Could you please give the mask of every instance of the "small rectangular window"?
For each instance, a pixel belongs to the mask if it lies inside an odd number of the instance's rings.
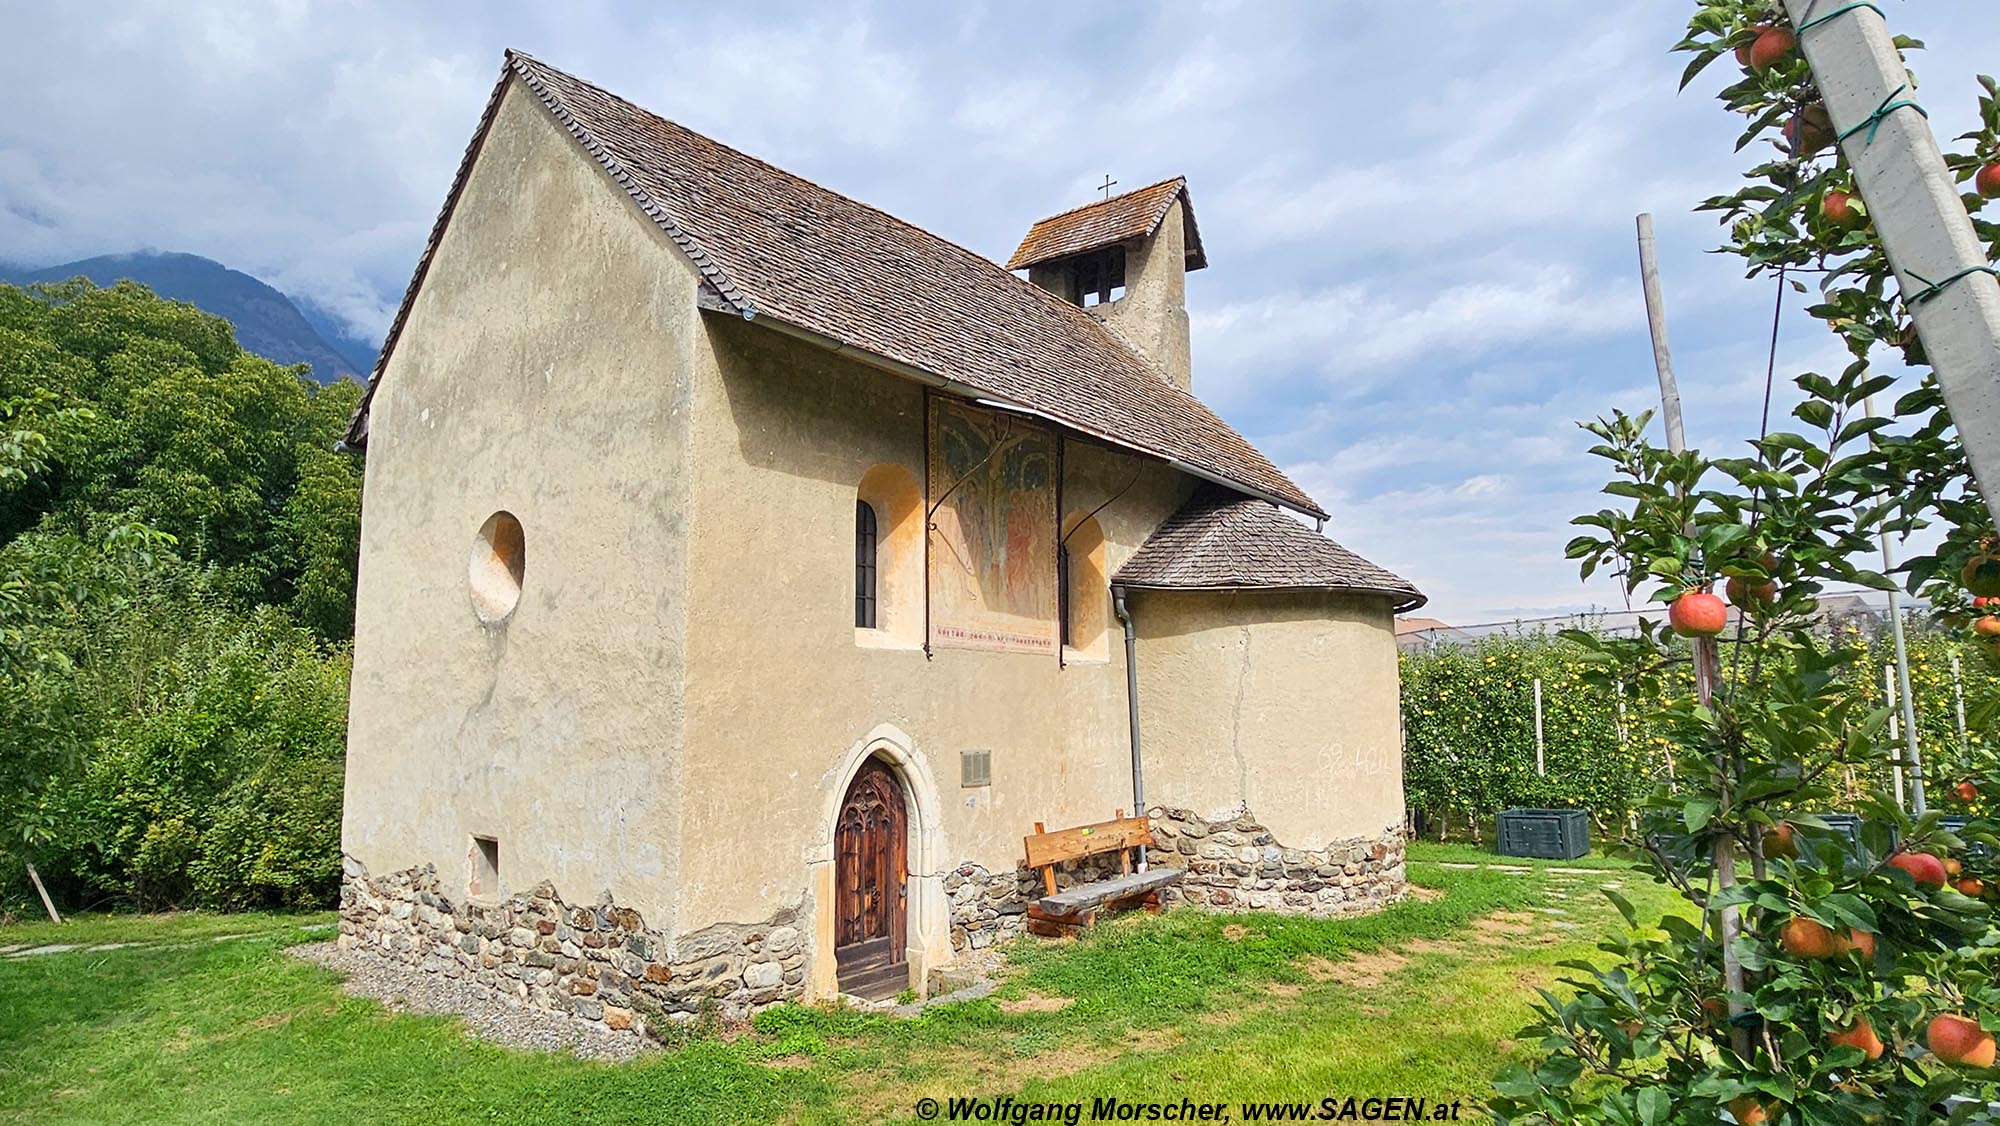
[[[496,838],[473,836],[472,841],[469,893],[474,897],[497,897],[500,893],[499,845]]]

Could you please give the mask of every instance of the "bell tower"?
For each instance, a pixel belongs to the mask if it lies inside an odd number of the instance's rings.
[[[1146,358],[1165,379],[1186,391],[1190,389],[1191,369],[1188,316],[1185,305],[1185,274],[1207,265],[1184,178],[1176,177],[1035,222],[1006,265],[1009,270],[1027,270],[1029,282],[1085,309]]]

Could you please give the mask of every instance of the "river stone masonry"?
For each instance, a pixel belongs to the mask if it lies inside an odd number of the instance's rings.
[[[549,1009],[613,1030],[657,1031],[669,1023],[690,1020],[709,1003],[723,1019],[736,1020],[805,992],[807,943],[794,910],[786,910],[763,924],[718,924],[672,938],[648,928],[637,911],[616,905],[607,890],[592,905],[565,902],[548,881],[495,903],[475,903],[442,894],[434,865],[373,876],[354,857],[344,855],[338,943],[342,949],[361,949],[450,978],[466,978],[533,1007]]]
[[[1187,809],[1156,807],[1149,812],[1156,845],[1147,852],[1149,865],[1186,868],[1186,880],[1161,892],[1165,904],[1185,903],[1215,911],[1267,910],[1278,913],[1328,917],[1370,912],[1402,897],[1406,887],[1403,834],[1398,826],[1387,827],[1381,837],[1337,841],[1312,850],[1285,847],[1246,811],[1212,822]],[[999,873],[969,860],[948,872],[944,887],[951,904],[953,950],[982,949],[1024,933],[1026,907],[1044,893],[1040,871],[1023,866]],[[1098,854],[1057,868],[1058,891],[1116,875],[1121,869],[1118,855]]]
[[[969,860],[947,873],[944,887],[952,906],[952,945],[954,950],[981,949],[1025,933],[1024,917],[1028,904],[1045,894],[1041,872],[1019,863],[1012,871],[995,872]],[[1097,854],[1057,868],[1058,891],[1114,876],[1121,870],[1117,854]]]
[[[1156,807],[1149,811],[1156,844],[1148,853],[1149,865],[1172,865],[1187,868],[1186,880],[1162,891],[1166,903],[1183,902],[1218,910],[1260,910],[1321,917],[1343,916],[1375,910],[1402,897],[1406,888],[1403,835],[1398,827],[1388,827],[1380,837],[1336,841],[1316,850],[1285,847],[1246,810],[1212,822],[1187,809]]]

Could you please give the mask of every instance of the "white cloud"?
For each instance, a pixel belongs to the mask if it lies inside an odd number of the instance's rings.
[[[1124,9],[980,3],[923,9],[857,0],[668,8],[625,1],[416,5],[380,0],[110,0],[96,5],[15,5],[0,50],[11,102],[0,120],[0,260],[38,264],[145,247],[204,253],[314,300],[370,332],[386,327],[507,46],[520,47],[690,126],[987,253],[1004,256],[1033,219],[1088,200],[1106,171],[1128,186],[1188,174],[1212,268],[1190,277],[1197,386],[1333,511],[1336,537],[1421,583],[1444,618],[1618,598],[1578,584],[1561,553],[1570,514],[1599,506],[1600,474],[1572,420],[1652,402],[1652,372],[1634,270],[1632,215],[1655,211],[1690,436],[1715,448],[1756,433],[1771,289],[1712,254],[1716,226],[1689,206],[1737,182],[1736,124],[1698,89],[1676,97],[1682,10],[1639,4],[1610,22],[1591,0],[1449,1],[1428,5],[1209,2]],[[1986,0],[1938,0],[1891,12],[1898,29],[1927,38],[1924,100],[1941,137],[1971,128],[1972,76],[2000,45]],[[1823,333],[1793,313],[1772,414],[1790,410],[1790,373],[1839,365]]]
[[[1331,383],[1348,381],[1420,361],[1437,362],[1506,345],[1531,342],[1541,345],[1628,328],[1644,318],[1629,295],[1583,284],[1564,267],[1549,265],[1522,276],[1459,283],[1427,296],[1400,300],[1382,295],[1364,282],[1308,294],[1280,293],[1194,313],[1191,318],[1205,375],[1218,374],[1254,391],[1258,372],[1305,365]]]

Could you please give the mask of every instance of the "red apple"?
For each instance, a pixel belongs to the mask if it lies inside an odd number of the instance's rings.
[[[1762,1126],[1769,1122],[1769,1114],[1758,1099],[1750,1095],[1744,1095],[1730,1101],[1727,1105],[1730,1112],[1740,1126]]]
[[[1954,786],[1954,792],[1961,801],[1969,803],[1977,799],[1980,794],[1977,785],[1969,780],[1962,780]]]
[[[1937,1057],[1947,1063],[1986,1067],[1992,1066],[1995,1060],[1996,1044],[1994,1037],[1981,1029],[1977,1021],[1958,1014],[1941,1014],[1931,1020],[1926,1030],[1926,1043]]]
[[[1974,630],[1977,635],[1984,637],[1991,637],[2000,636],[2000,615],[1987,614],[1975,620],[1974,625]]]
[[[1963,873],[1963,863],[1956,858],[1945,857],[1942,862],[1947,878],[1955,880]]]
[[[1972,595],[1991,597],[2000,596],[2000,553],[1995,552],[2000,546],[1989,538],[1984,540],[1962,568],[1961,581]]]
[[[1725,592],[1730,603],[1742,609],[1751,609],[1768,606],[1775,601],[1777,594],[1777,583],[1769,579],[1750,586],[1749,580],[1739,576],[1730,576],[1725,583]]]
[[[1937,857],[1927,853],[1915,852],[1900,852],[1888,859],[1888,864],[1909,874],[1920,888],[1941,888],[1948,879],[1944,864]]]
[[[1692,590],[1682,594],[1670,604],[1669,621],[1674,632],[1684,637],[1716,637],[1726,628],[1728,617],[1727,608],[1721,599],[1706,590]]]
[[[1754,69],[1763,70],[1787,61],[1791,55],[1795,46],[1794,36],[1785,28],[1767,26],[1761,29],[1751,44],[1750,54],[1750,64]]]
[[[1793,827],[1789,822],[1782,822],[1764,833],[1762,841],[1764,855],[1768,858],[1795,858],[1799,855]]]
[[[1829,1044],[1836,1046],[1851,1046],[1863,1050],[1866,1059],[1871,1061],[1880,1058],[1884,1051],[1884,1046],[1865,1016],[1857,1014],[1853,1022],[1846,1028],[1829,1033],[1827,1037]]]
[[[1957,891],[1970,898],[1981,898],[1984,891],[1984,885],[1981,880],[1971,877],[1965,877],[1955,881],[1954,886]]]
[[[1842,935],[1842,941],[1848,951],[1858,954],[1863,961],[1870,961],[1874,958],[1876,950],[1876,936],[1869,932],[1849,929]]]
[[[1974,179],[1975,189],[1984,198],[2000,198],[2000,160],[1987,164],[1980,169]]]
[[[1779,945],[1788,954],[1799,959],[1816,960],[1830,958],[1844,952],[1845,943],[1840,936],[1816,920],[1803,916],[1795,916],[1782,925],[1779,934]]]
[[[1830,223],[1843,228],[1855,228],[1864,224],[1866,219],[1862,209],[1856,205],[1856,199],[1846,191],[1837,189],[1826,192],[1821,201],[1821,215]]]
[[[1782,133],[1795,156],[1812,156],[1836,140],[1829,113],[1823,103],[1812,103],[1788,120]]]

